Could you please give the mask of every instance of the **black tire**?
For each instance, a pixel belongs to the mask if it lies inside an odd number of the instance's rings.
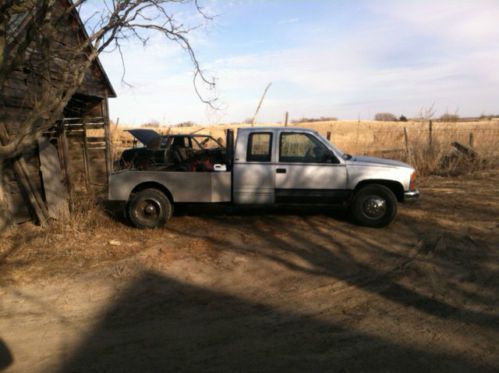
[[[366,226],[379,228],[387,226],[393,221],[397,214],[397,199],[393,192],[385,186],[377,184],[371,184],[359,189],[355,194],[351,206],[351,210],[353,217],[357,223]]]
[[[158,228],[164,226],[171,217],[173,213],[173,207],[168,197],[162,192],[156,189],[151,188],[149,189],[145,189],[132,195],[127,206],[127,215],[131,223],[138,228]]]

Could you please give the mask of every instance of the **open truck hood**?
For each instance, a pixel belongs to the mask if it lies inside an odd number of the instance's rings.
[[[154,130],[150,129],[130,129],[132,130],[127,130],[132,136],[143,144],[148,148],[159,148],[161,143],[162,136]]]

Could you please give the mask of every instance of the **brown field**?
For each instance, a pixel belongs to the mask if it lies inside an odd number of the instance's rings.
[[[427,121],[421,122],[387,122],[365,121],[341,121],[319,122],[292,124],[291,126],[311,128],[326,136],[330,131],[332,142],[346,153],[361,155],[371,155],[402,160],[412,164],[417,168],[420,174],[452,173],[456,167],[463,167],[462,163],[455,164],[442,168],[441,161],[443,157],[452,153],[453,149],[451,143],[456,141],[468,146],[472,144],[474,149],[485,159],[495,163],[499,157],[499,120],[487,120],[483,121],[449,123],[441,122],[434,122],[432,126],[432,146],[429,148],[429,125]],[[238,127],[249,126],[244,124],[234,125],[217,125],[202,127],[163,127],[154,130],[164,133],[187,133],[196,132],[202,134],[208,134],[218,139],[225,139],[225,129],[230,128],[237,130]],[[132,137],[123,130],[127,127],[121,126],[113,130],[113,142],[115,146],[115,157],[119,156],[121,150],[131,145]],[[467,166],[466,171],[477,168],[476,164]],[[277,124],[259,124],[256,126],[274,126]],[[404,135],[404,127],[407,132],[407,148]]]
[[[250,208],[186,206],[178,210],[164,230],[134,230],[121,219],[89,201],[81,201],[69,222],[55,222],[46,230],[27,223],[0,233],[0,367],[12,372],[197,371],[273,371],[494,372],[499,370],[499,188],[499,170],[491,164],[456,163],[457,176],[441,176],[437,156],[448,154],[451,140],[467,144],[473,132],[474,148],[482,158],[497,159],[498,122],[434,124],[433,150],[429,151],[427,124],[359,122],[304,123],[322,133],[332,132],[332,141],[349,153],[406,157],[403,127],[408,129],[410,156],[424,175],[418,181],[423,198],[414,205],[401,205],[398,219],[384,230],[354,226],[345,210],[325,208]],[[214,126],[200,132],[223,138],[225,126]],[[117,150],[127,135],[116,129],[114,143]],[[195,127],[173,128],[172,132],[195,132]]]
[[[54,224],[48,231],[26,224],[5,233],[0,243],[0,348],[9,350],[13,360],[5,372],[198,371],[375,371],[490,372],[499,370],[499,300],[499,223],[499,173],[495,169],[450,178],[435,176],[421,178],[422,199],[417,205],[401,207],[400,216],[391,227],[376,230],[353,225],[342,210],[293,208],[283,209],[186,208],[178,212],[166,228],[152,231],[135,230],[97,208],[75,215],[68,224]]]

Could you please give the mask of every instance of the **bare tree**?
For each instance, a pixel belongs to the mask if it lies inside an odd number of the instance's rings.
[[[435,106],[435,102],[433,102],[430,106],[426,107],[421,107],[419,111],[416,116],[416,119],[420,121],[427,121],[431,119],[435,116],[436,112]]]
[[[257,107],[255,112],[252,118],[251,125],[254,126],[258,114],[262,105],[264,99],[272,83],[271,81],[270,83],[268,83],[264,90]]]
[[[439,117],[439,120],[443,122],[450,122],[454,123],[459,121],[460,118],[459,113],[459,107],[457,107],[454,112],[455,113],[450,113],[447,108],[446,112]]]
[[[211,106],[215,101],[201,96],[198,89],[199,83],[213,89],[214,81],[207,77],[201,68],[189,38],[192,28],[179,22],[176,16],[183,6],[188,7],[203,19],[209,19],[196,0],[107,0],[96,3],[102,5],[82,25],[77,13],[84,7],[97,4],[88,0],[0,0],[0,88],[2,93],[14,88],[8,83],[13,76],[21,76],[27,87],[23,93],[22,103],[26,108],[13,124],[5,109],[0,108],[0,166],[7,160],[18,156],[34,145],[42,133],[54,125],[63,115],[63,110],[82,83],[91,66],[102,52],[115,49],[120,52],[127,41],[135,39],[146,44],[152,35],[159,34],[165,37],[165,41],[177,44],[185,51],[193,66],[194,89],[202,101]],[[83,25],[85,32],[75,38],[76,29],[81,30]],[[0,199],[2,196],[2,175],[0,171]],[[73,38],[68,43],[68,34]],[[15,131],[6,130],[15,127]]]

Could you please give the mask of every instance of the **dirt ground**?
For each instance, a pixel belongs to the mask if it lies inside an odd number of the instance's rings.
[[[191,206],[182,208],[164,230],[138,231],[101,212],[79,218],[70,224],[51,227],[47,232],[28,224],[4,233],[0,246],[0,368],[10,372],[204,371],[407,371],[422,372],[499,371],[499,171],[493,170],[455,178],[429,177],[419,181],[423,199],[415,205],[401,205],[398,220],[385,230],[354,226],[344,211],[325,208],[238,209],[225,207],[205,208]]]

